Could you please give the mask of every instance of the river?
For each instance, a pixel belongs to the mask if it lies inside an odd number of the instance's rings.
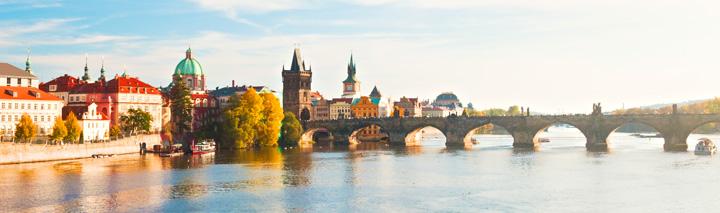
[[[392,148],[372,143],[366,143],[353,147],[315,147],[311,149],[269,149],[189,157],[163,158],[153,155],[126,155],[103,159],[93,159],[0,166],[0,209],[4,212],[28,211],[96,212],[100,211],[163,212],[193,211],[216,212],[258,211],[263,212],[421,212],[430,211],[470,212],[485,211],[512,212],[526,211],[535,212],[569,211],[574,212],[713,212],[720,208],[720,161],[717,156],[695,156],[692,152],[678,153],[662,152],[662,138],[638,138],[622,133],[612,134],[611,152],[593,153],[585,151],[583,136],[572,132],[550,132],[543,135],[551,140],[535,152],[513,150],[510,136],[486,135],[475,137],[480,143],[469,149],[447,149],[442,146],[442,135],[427,135],[421,147]],[[706,136],[693,134],[691,140]],[[719,136],[713,135],[714,141],[720,141]]]

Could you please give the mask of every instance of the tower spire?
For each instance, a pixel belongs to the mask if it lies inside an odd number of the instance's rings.
[[[99,80],[104,81],[105,79],[104,61],[104,57],[105,56],[101,57],[101,67]]]
[[[290,71],[305,71],[305,68],[304,63],[301,57],[300,50],[299,48],[295,48],[294,51],[291,67]]]
[[[188,45],[188,49],[186,51],[186,57],[187,59],[191,59],[192,57],[192,53],[191,48],[189,43]]]
[[[31,67],[30,64],[31,66],[30,57],[31,50],[32,49],[28,48],[27,53],[26,64],[25,62],[26,66],[25,71],[29,73],[32,73]]]
[[[88,55],[86,52],[85,57],[85,59],[84,74],[81,79],[84,81],[89,81],[90,79],[88,65]]]

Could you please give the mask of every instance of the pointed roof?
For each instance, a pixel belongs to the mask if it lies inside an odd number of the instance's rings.
[[[308,69],[306,70],[305,67],[304,61],[302,59],[299,48],[295,48],[294,51],[292,61],[292,63],[289,71],[297,72],[304,71],[310,71],[312,71]]]
[[[347,78],[342,82],[345,83],[356,83],[357,81],[356,76],[355,78],[356,72],[356,65],[353,60],[353,55],[351,54],[349,63],[348,64],[347,72],[348,74]]]
[[[371,92],[369,96],[369,97],[374,98],[381,98],[382,96],[378,89],[377,90],[377,86],[375,86]]]
[[[102,61],[100,72],[100,77],[97,79],[104,81],[105,79],[104,61],[104,57],[103,56]]]
[[[86,53],[85,59],[84,74],[82,77],[82,80],[86,81],[90,80],[88,65],[88,57]]]
[[[32,73],[30,60],[30,51],[28,48],[28,54],[27,56],[25,65],[26,65],[25,71],[29,73]]]

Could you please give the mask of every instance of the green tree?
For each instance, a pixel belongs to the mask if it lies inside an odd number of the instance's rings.
[[[279,142],[281,146],[296,146],[300,140],[302,136],[303,131],[304,131],[302,126],[299,121],[296,117],[293,112],[285,112],[284,117],[282,121],[281,131]]]
[[[68,131],[61,117],[57,117],[53,126],[51,136],[50,134],[50,139],[54,141],[52,142],[57,142],[62,140],[68,133]]]
[[[284,116],[282,108],[278,99],[271,93],[264,93],[260,95],[262,99],[262,105],[263,107],[261,113],[262,117],[256,128],[257,132],[257,145],[264,146],[276,146],[279,137],[281,125]]]
[[[29,115],[25,113],[24,112],[19,121],[16,125],[15,134],[16,139],[26,142],[28,142],[33,138],[36,136],[37,131],[37,127],[34,123]]]
[[[170,107],[172,116],[171,121],[174,128],[172,131],[175,136],[174,138],[183,138],[187,133],[191,131],[192,111],[192,102],[190,98],[190,91],[185,82],[179,75],[173,75],[173,84],[169,92],[169,96],[171,103]]]
[[[70,112],[66,118],[65,122],[65,126],[67,130],[67,134],[64,138],[65,141],[73,143],[77,142],[81,134],[82,130],[82,128],[79,123],[74,113]]]
[[[486,109],[481,112],[488,116],[504,116],[506,115],[506,111],[504,109],[496,108],[492,108],[490,109]]]
[[[153,120],[152,116],[147,112],[140,109],[128,109],[127,113],[123,114],[120,118],[121,125],[125,132],[134,133],[141,131],[149,131],[151,127],[151,124]]]

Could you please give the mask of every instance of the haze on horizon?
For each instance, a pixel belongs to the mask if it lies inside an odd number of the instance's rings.
[[[0,60],[22,68],[28,48],[32,48],[33,69],[43,82],[64,74],[80,76],[88,53],[92,78],[98,77],[101,56],[110,74],[128,72],[156,86],[165,86],[170,82],[174,67],[184,56],[185,49],[190,45],[207,74],[209,88],[228,86],[233,79],[240,84],[266,85],[276,90],[282,89],[280,72],[283,65],[289,65],[293,48],[298,43],[306,61],[313,69],[313,87],[328,98],[339,97],[351,51],[356,61],[363,94],[368,94],[374,85],[384,94],[397,98],[404,96],[432,99],[442,92],[453,91],[464,103],[472,102],[476,108],[505,107],[512,105],[529,106],[534,112],[553,113],[589,113],[594,102],[602,102],[605,111],[619,108],[711,98],[719,94],[713,88],[720,76],[720,61],[717,52],[720,47],[719,2],[650,0],[626,1],[581,1],[563,0],[548,2],[521,0],[502,1],[498,0],[345,0],[327,1],[305,0],[252,0],[236,1],[206,0],[134,2],[100,1],[90,4],[78,1],[46,0],[0,0]]]

